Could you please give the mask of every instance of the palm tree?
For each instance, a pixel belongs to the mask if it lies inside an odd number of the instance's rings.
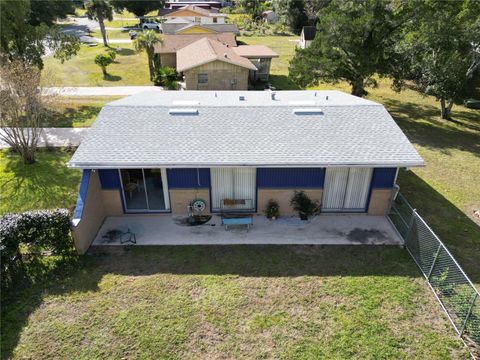
[[[86,14],[90,20],[94,19],[98,21],[103,39],[104,46],[108,46],[107,42],[106,33],[104,22],[104,20],[113,21],[113,8],[108,0],[89,0],[85,3],[85,7],[87,10]]]
[[[141,52],[139,51],[144,51],[147,53],[149,70],[150,75],[150,79],[153,79],[155,72],[155,68],[161,66],[158,58],[156,63],[155,58],[154,48],[155,44],[159,44],[163,43],[162,38],[156,34],[154,30],[147,30],[139,34],[134,41],[134,46],[136,51]]]

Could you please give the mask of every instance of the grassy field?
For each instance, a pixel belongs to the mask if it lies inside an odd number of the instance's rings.
[[[72,154],[61,150],[50,151],[42,150],[38,152],[37,161],[34,165],[23,165],[20,156],[5,150],[0,150],[0,215],[10,212],[18,212],[36,209],[49,208],[72,208],[75,204],[81,175],[79,171],[68,169],[65,164],[70,158]]]
[[[148,73],[147,57],[145,53],[136,53],[133,49],[131,44],[120,44],[111,48],[118,48],[117,53],[116,61],[107,68],[109,76],[104,80],[100,67],[94,63],[95,56],[105,52],[105,48],[100,44],[94,47],[83,45],[77,55],[70,60],[66,61],[63,64],[58,60],[51,57],[44,58],[45,69],[44,73],[45,77],[44,83],[50,86],[111,86],[134,85],[151,85]]]
[[[51,282],[29,286],[15,295],[15,301],[4,300],[2,311],[2,358],[96,359],[145,358],[178,359],[191,358],[218,359],[470,359],[467,351],[456,335],[406,252],[398,248],[370,247],[311,247],[261,246],[201,247],[184,247],[133,248],[129,251],[120,250],[115,254],[87,257],[78,269],[53,278]]]
[[[93,97],[58,97],[49,109],[49,115],[46,121],[43,125],[45,127],[88,127],[92,125],[101,109],[106,103],[119,99],[120,97],[111,96],[107,97],[91,96]]]

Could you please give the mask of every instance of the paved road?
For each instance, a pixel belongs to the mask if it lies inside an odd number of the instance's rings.
[[[77,146],[79,145],[81,141],[88,132],[89,128],[43,128],[39,141],[38,146],[41,147],[45,147],[49,146],[54,147]],[[9,145],[5,143],[1,137],[4,132],[0,127],[0,148],[9,148]]]
[[[110,87],[55,87],[43,88],[42,91],[47,94],[55,94],[61,96],[126,96],[135,94],[140,93],[146,91],[159,91],[163,90],[162,87],[156,86],[112,86]]]

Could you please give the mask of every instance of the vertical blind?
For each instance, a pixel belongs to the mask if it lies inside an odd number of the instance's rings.
[[[212,206],[214,210],[221,210],[223,207],[223,199],[236,200],[245,200],[245,204],[239,203],[235,205],[235,209],[249,209],[254,208],[255,204],[256,188],[256,173],[255,168],[212,168],[211,171]]]
[[[344,210],[361,210],[365,209],[368,196],[369,188],[372,175],[372,168],[327,168],[325,179],[324,193],[322,205],[322,209],[335,211]]]

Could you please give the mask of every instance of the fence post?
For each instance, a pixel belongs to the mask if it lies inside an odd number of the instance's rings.
[[[437,251],[433,259],[432,264],[430,268],[429,272],[427,276],[427,279],[430,283],[430,277],[432,273],[438,257],[441,250],[442,246],[440,243]]]
[[[469,308],[469,310],[467,313],[467,315],[460,330],[460,336],[462,336],[467,324],[469,318],[471,314],[476,301],[478,297],[478,293],[475,292],[473,299]]]
[[[414,224],[414,220],[416,213],[416,209],[412,209],[412,213],[411,218],[409,222],[409,223],[406,235],[405,236],[405,245],[407,245],[407,242]]]

